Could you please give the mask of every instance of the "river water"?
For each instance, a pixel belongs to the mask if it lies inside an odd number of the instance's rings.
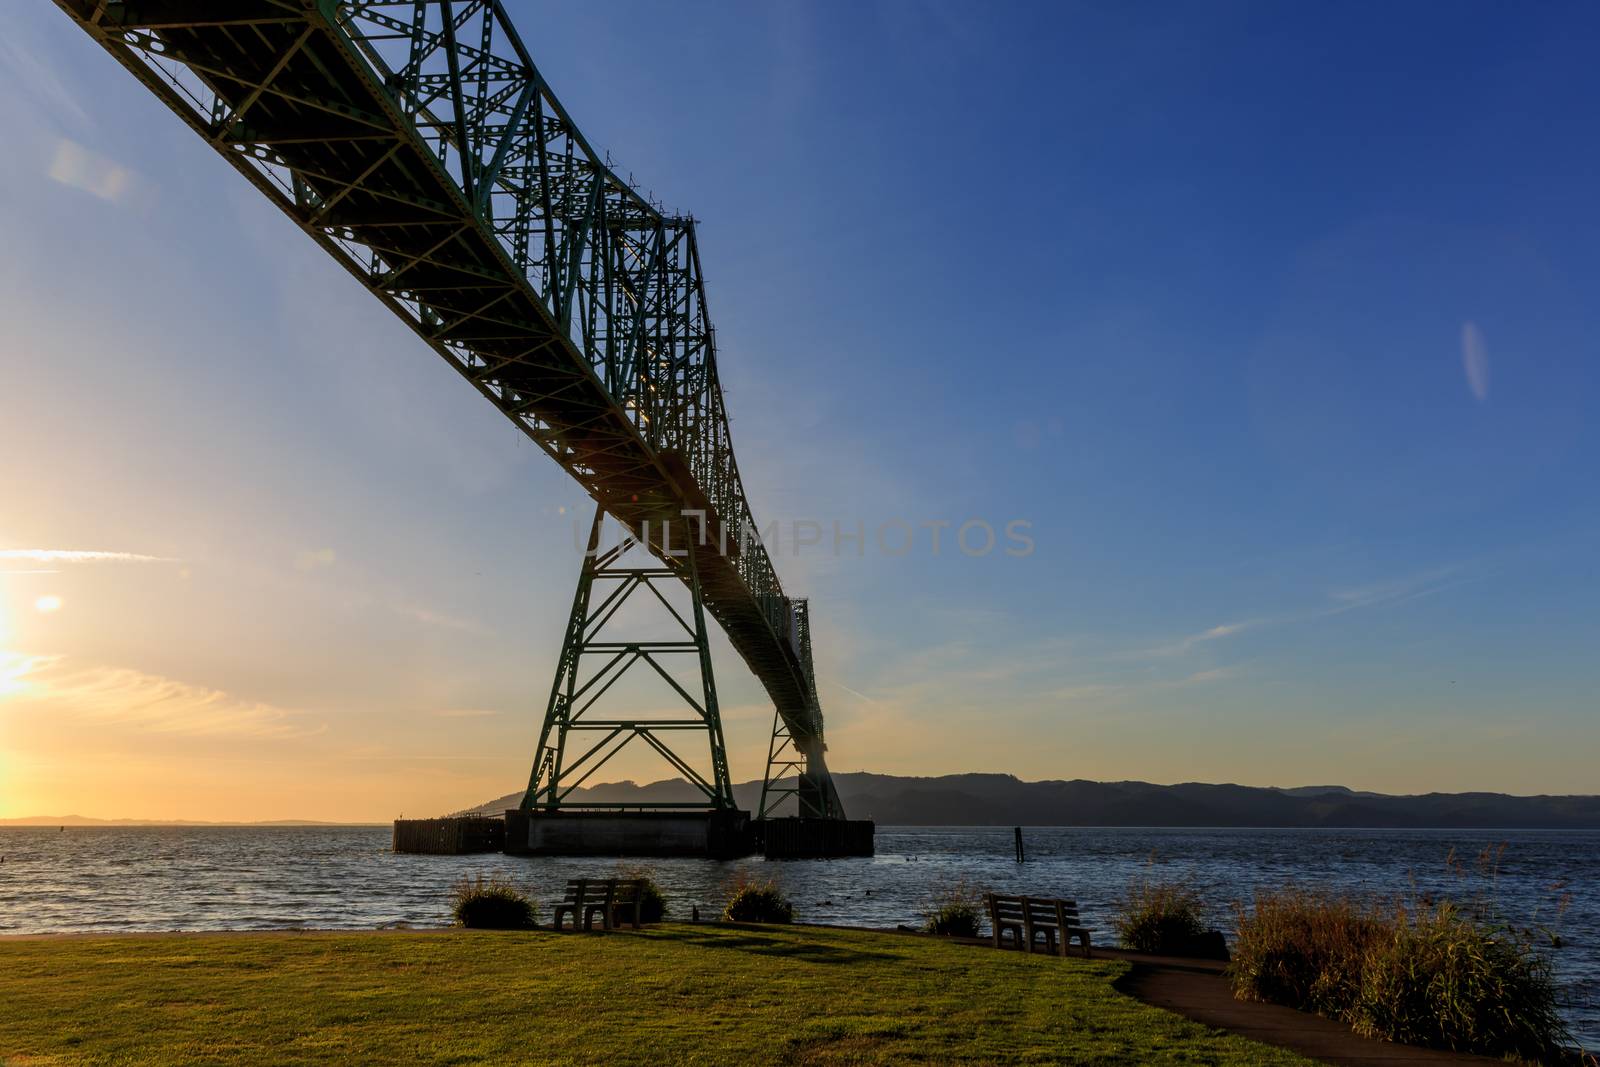
[[[1293,883],[1407,899],[1419,894],[1489,900],[1507,921],[1550,928],[1562,939],[1553,956],[1566,998],[1566,1014],[1577,1037],[1590,1048],[1600,1041],[1600,832],[1513,831],[1025,828],[1027,862],[1017,864],[1010,827],[883,827],[878,829],[876,857],[828,861],[654,859],[644,863],[664,889],[675,919],[716,913],[728,882],[743,871],[779,879],[803,921],[882,927],[916,923],[935,891],[953,886],[1076,898],[1099,943],[1112,943],[1109,922],[1117,897],[1137,878],[1179,879],[1197,888],[1226,929],[1233,904],[1258,890]],[[445,926],[449,886],[465,874],[498,872],[523,885],[548,909],[571,876],[608,876],[619,868],[616,860],[479,855],[455,857],[396,855],[389,851],[388,827],[0,828],[0,934],[80,931],[250,930],[285,928],[361,929],[394,924]],[[1491,874],[1478,873],[1476,859],[1487,848],[1499,853]]]

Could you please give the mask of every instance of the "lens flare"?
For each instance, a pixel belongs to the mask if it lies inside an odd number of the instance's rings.
[[[1474,322],[1469,321],[1463,324],[1461,339],[1463,368],[1469,390],[1480,404],[1488,402],[1490,387],[1490,364],[1488,351],[1482,332]]]
[[[63,605],[62,598],[56,595],[45,595],[38,598],[34,603],[35,610],[41,613],[51,613],[59,610]]]

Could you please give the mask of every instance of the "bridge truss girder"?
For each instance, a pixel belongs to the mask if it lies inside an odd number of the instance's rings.
[[[721,534],[697,565],[705,605],[772,697],[817,783],[829,782],[809,644],[795,641],[797,602],[785,596],[755,525],[733,455],[692,217],[663,213],[595,153],[542,78],[497,0],[58,0],[57,4],[366,287],[686,582],[684,565],[663,555],[658,533],[690,511]]]

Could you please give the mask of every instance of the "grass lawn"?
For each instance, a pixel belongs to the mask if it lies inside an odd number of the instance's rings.
[[[0,1061],[8,1065],[91,1062],[432,1063],[743,1063],[1008,1062],[1305,1064],[1291,1054],[1220,1033],[1125,997],[1110,987],[1125,965],[998,952],[918,938],[831,929],[667,924],[638,933],[603,935],[455,931],[410,933],[181,935],[0,941]]]

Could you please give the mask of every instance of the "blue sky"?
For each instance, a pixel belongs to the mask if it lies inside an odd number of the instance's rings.
[[[1590,6],[968,4],[552,5],[508,4],[537,62],[591,140],[670,207],[696,214],[741,466],[760,520],[865,523],[1025,519],[1036,547],[1026,559],[917,548],[904,556],[778,550],[789,591],[811,596],[834,766],[905,773],[993,770],[1043,777],[1555,792],[1595,790],[1600,513],[1596,275],[1600,13]],[[0,112],[13,136],[0,166],[5,341],[0,514],[0,634],[13,678],[0,710],[0,812],[371,818],[461,807],[524,781],[575,572],[571,523],[587,511],[577,490],[445,366],[53,8],[17,13],[0,52]],[[770,708],[725,645],[717,656],[735,780],[759,777]],[[40,560],[53,549],[154,557]]]

